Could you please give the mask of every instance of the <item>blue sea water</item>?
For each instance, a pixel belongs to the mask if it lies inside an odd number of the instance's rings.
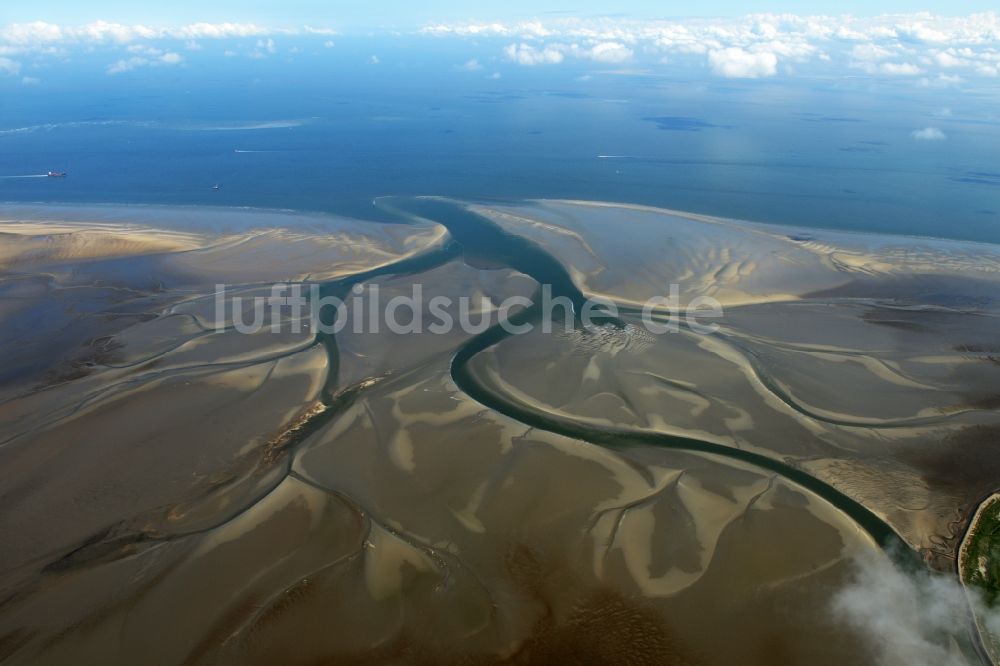
[[[377,217],[370,200],[379,195],[436,194],[467,198],[567,198],[639,203],[763,222],[1000,242],[1000,90],[922,87],[911,81],[890,82],[798,76],[745,81],[710,78],[702,71],[664,69],[627,70],[570,64],[536,68],[496,65],[483,55],[483,70],[467,72],[456,65],[477,54],[473,49],[421,40],[347,41],[330,50],[311,48],[296,56],[253,60],[219,55],[196,66],[150,68],[109,76],[95,54],[54,69],[38,87],[0,81],[0,202],[193,204],[298,209]],[[916,141],[911,132],[930,126],[941,128],[947,141]],[[22,178],[51,170],[68,171],[66,179]]]

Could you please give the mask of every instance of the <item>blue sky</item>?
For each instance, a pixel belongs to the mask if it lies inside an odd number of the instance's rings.
[[[598,15],[618,14],[642,18],[688,16],[732,16],[763,12],[791,12],[799,14],[852,14],[866,16],[885,13],[929,11],[937,14],[950,15],[997,9],[996,0],[964,0],[960,2],[936,0],[816,0],[806,3],[796,0],[702,0],[698,2],[667,0],[510,0],[492,3],[456,2],[452,0],[376,0],[371,2],[307,0],[285,0],[281,3],[259,0],[174,0],[162,3],[140,3],[133,0],[41,0],[15,3],[5,0],[0,8],[0,24],[15,22],[41,20],[57,23],[83,23],[99,19],[111,21],[167,25],[203,21],[246,21],[272,25],[312,23],[342,28],[370,26],[415,27],[434,21],[508,19],[553,15]]]

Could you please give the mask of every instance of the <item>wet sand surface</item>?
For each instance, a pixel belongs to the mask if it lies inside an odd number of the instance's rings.
[[[999,252],[993,246],[784,229],[633,207],[573,202],[470,204],[428,199],[379,199],[397,225],[292,213],[141,208],[11,208],[0,211],[0,359],[0,658],[11,663],[474,663],[845,664],[872,660],[864,639],[830,612],[831,600],[862,555],[949,572],[969,514],[1000,477],[1000,457],[992,453],[1000,433]],[[284,310],[271,313],[281,332],[240,333],[232,316],[216,312],[215,284],[227,284],[227,299],[269,295],[272,282],[319,283],[325,296],[378,285],[383,302],[421,285],[425,296],[474,297],[476,321],[510,296],[533,297],[544,282],[572,300],[603,296],[620,306],[620,317],[594,329],[559,320],[555,332],[369,332],[290,330]],[[671,282],[680,285],[681,302],[709,294],[726,306],[716,333],[650,333],[639,318],[644,299],[667,295]],[[941,638],[952,653],[976,663],[970,634]]]

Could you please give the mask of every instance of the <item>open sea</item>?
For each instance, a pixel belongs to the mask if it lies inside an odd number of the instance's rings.
[[[139,203],[262,207],[334,212],[362,217],[381,215],[370,203],[375,196],[429,194],[491,199],[566,198],[638,203],[761,222],[1000,242],[1000,90],[987,88],[954,94],[943,88],[802,76],[745,81],[706,78],[703,72],[597,69],[568,64],[557,68],[507,68],[495,79],[488,59],[482,71],[464,72],[455,65],[476,53],[440,44],[400,40],[378,44],[349,40],[290,59],[215,58],[208,67],[150,69],[110,76],[99,62],[81,61],[55,68],[42,86],[4,83],[0,92],[0,202]],[[917,141],[911,133],[930,125],[942,129],[945,141]],[[39,177],[51,170],[68,172],[66,179]],[[379,64],[366,65],[376,49]]]

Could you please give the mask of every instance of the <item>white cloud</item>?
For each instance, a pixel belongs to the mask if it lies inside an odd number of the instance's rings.
[[[882,46],[870,43],[860,44],[853,47],[850,52],[851,57],[858,61],[869,62],[884,60],[893,56],[895,52]]]
[[[123,43],[139,39],[146,39],[155,38],[159,35],[157,31],[140,24],[131,26],[103,21],[96,21],[76,29],[75,34],[77,38],[101,42],[106,41],[111,41]]]
[[[303,31],[307,34],[311,34],[327,36],[331,36],[339,34],[336,30],[329,28],[318,27],[308,26],[304,26]]]
[[[486,22],[434,24],[423,29],[421,34],[450,38],[502,39],[509,44],[502,49],[508,59],[525,65],[554,64],[572,57],[615,62],[644,57],[658,66],[680,66],[694,61],[688,56],[712,54],[705,61],[716,74],[733,77],[761,77],[776,74],[778,62],[791,61],[799,65],[823,61],[826,75],[837,66],[861,70],[874,77],[935,75],[944,70],[953,70],[963,76],[990,77],[1000,73],[1000,19],[995,12],[953,17],[935,16],[928,13],[860,18],[848,16],[755,15],[737,18],[654,20],[567,17],[525,22]],[[796,65],[795,72],[808,72],[808,68]]]
[[[630,60],[634,54],[632,50],[623,44],[616,42],[602,42],[590,48],[587,57],[598,62],[613,63],[620,63]]]
[[[29,23],[9,24],[0,30],[0,40],[11,44],[26,45],[58,41],[64,38],[62,29],[57,25],[41,21],[36,21]]]
[[[504,49],[505,54],[511,60],[521,65],[530,66],[542,64],[556,64],[561,62],[565,59],[563,53],[555,47],[548,46],[539,49],[525,43],[511,44]]]
[[[421,29],[421,33],[436,36],[450,36],[454,35],[463,36],[492,35],[506,35],[510,33],[507,27],[500,23],[484,24],[469,23],[456,25],[440,24],[427,26]]]
[[[161,49],[141,44],[135,44],[127,47],[126,51],[130,53],[156,57],[163,53]]]
[[[428,26],[418,32],[429,37],[477,40],[481,45],[492,41],[505,58],[522,65],[558,64],[574,58],[613,64],[639,60],[647,68],[706,67],[720,76],[756,78],[775,75],[779,62],[785,75],[810,75],[810,64],[821,66],[824,77],[846,67],[873,77],[911,77],[915,85],[954,85],[957,80],[992,78],[1000,74],[1000,18],[995,12],[946,17],[926,13],[870,17],[763,14],[730,18],[644,19],[566,16],[527,21],[444,23]],[[242,22],[198,22],[176,27],[96,21],[79,26],[37,21],[0,26],[0,57],[21,61],[23,56],[66,59],[74,49],[121,49],[131,46],[177,51],[198,49],[199,40],[255,40],[248,43],[225,44],[225,51],[261,58],[276,51],[272,41],[281,36],[318,37],[316,42],[330,48],[332,41],[322,42],[337,31],[309,25],[285,29]],[[142,51],[117,55],[127,68],[132,57],[156,59]],[[303,46],[292,42],[287,49]]]
[[[370,64],[376,65],[380,63],[380,61],[377,55],[372,55],[370,58]]]
[[[467,71],[477,71],[482,69],[482,65],[475,59],[470,59],[460,66],[460,69]]]
[[[873,554],[857,559],[855,578],[835,595],[832,609],[834,618],[850,626],[866,640],[873,654],[872,663],[882,666],[957,666],[968,664],[953,642],[955,637],[965,637],[969,630],[969,608],[973,608],[991,632],[1000,631],[1000,612],[988,609],[978,594],[971,590],[967,593],[954,576],[922,572],[904,573],[883,556]]]
[[[146,66],[151,62],[148,59],[136,56],[128,59],[122,59],[110,65],[106,69],[106,73],[112,75],[131,71],[139,67]]]
[[[922,22],[911,22],[898,25],[896,28],[896,32],[904,37],[921,42],[930,42],[937,43],[949,41],[950,36],[947,32],[927,26]]]
[[[176,29],[163,31],[160,36],[166,36],[185,39],[222,39],[240,37],[249,37],[265,35],[269,33],[268,29],[249,23],[220,23],[216,24],[201,22],[187,25]]]
[[[251,23],[224,22],[220,23],[199,22],[177,27],[162,27],[156,28],[140,24],[124,24],[100,20],[80,26],[63,26],[42,21],[10,24],[0,28],[0,43],[32,47],[55,42],[111,42],[126,43],[142,40],[167,39],[187,40],[208,39],[224,39],[258,37],[280,34],[333,35],[333,29],[305,26],[300,29],[273,29]]]
[[[536,46],[525,42],[510,44],[503,50],[508,59],[522,65],[529,66],[545,64],[557,64],[562,62],[568,57],[591,60],[598,62],[615,64],[625,62],[632,59],[634,55],[634,51],[623,43],[614,41],[601,41],[593,44],[585,45],[577,43],[568,45],[563,43],[544,44]]]
[[[910,63],[900,63],[888,62],[882,64],[878,67],[878,71],[884,74],[892,76],[914,76],[922,73],[923,71],[920,67]]]
[[[772,76],[776,73],[777,57],[771,52],[750,52],[738,47],[730,47],[723,49],[710,51],[708,55],[708,61],[714,74],[728,78],[756,78]]]
[[[330,48],[334,48],[335,46],[335,42],[331,40],[328,40],[323,43],[324,47],[329,49]]]
[[[0,74],[11,75],[19,75],[21,68],[21,63],[6,57],[0,57]]]
[[[32,86],[41,85],[41,80],[34,77],[26,76],[22,78],[22,85]]]
[[[939,73],[935,76],[923,76],[916,80],[916,84],[922,88],[941,88],[956,87],[964,83],[965,79],[958,75]]]
[[[183,58],[180,54],[173,52],[169,52],[155,57],[148,57],[136,56],[126,59],[122,59],[110,65],[106,69],[106,74],[113,75],[128,72],[142,67],[166,65],[175,65],[182,62]]]
[[[936,54],[933,58],[938,65],[945,68],[963,67],[969,64],[966,59],[958,57],[952,52],[943,51]]]
[[[911,135],[914,139],[921,141],[944,141],[947,137],[940,129],[933,127],[928,127],[923,129],[912,132]]]
[[[428,26],[422,29],[420,33],[437,36],[488,36],[503,37],[515,35],[524,39],[535,39],[548,37],[557,34],[555,30],[545,26],[539,21],[524,21],[510,24],[506,24],[498,22],[485,23],[440,24]]]
[[[930,78],[921,78],[918,82],[919,86],[927,88],[941,88],[958,86],[965,81],[961,76],[939,73],[936,77]]]

